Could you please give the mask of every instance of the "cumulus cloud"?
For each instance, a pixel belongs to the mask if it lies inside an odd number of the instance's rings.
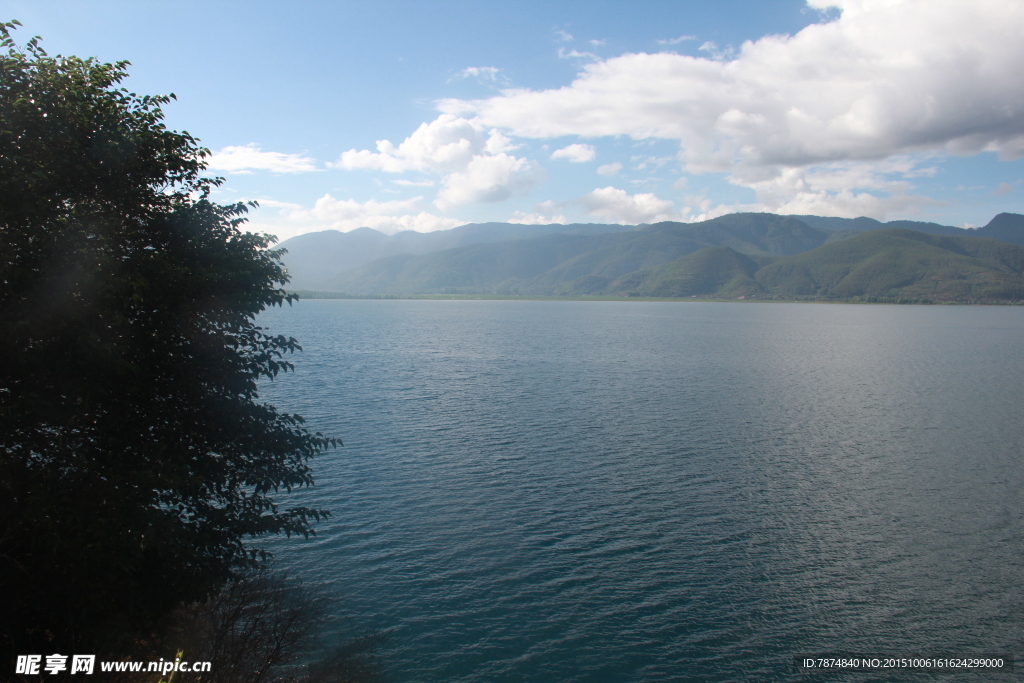
[[[928,173],[928,169],[919,169],[917,160],[910,157],[899,157],[880,162],[837,162],[805,168],[787,168],[769,178],[747,183],[755,192],[762,209],[783,214],[807,214],[849,217],[867,216],[882,220],[891,213],[913,213],[927,206],[939,205],[943,203],[911,192],[913,185],[906,178]]]
[[[377,152],[353,149],[342,153],[338,161],[329,165],[347,170],[366,169],[397,173],[413,170],[445,172],[464,169],[475,156],[483,152],[487,145],[482,126],[477,123],[452,115],[442,115],[430,123],[424,123],[397,147],[388,140],[381,140],[376,143]]]
[[[850,159],[877,159],[898,153],[952,147],[963,154],[989,149],[1016,158],[1024,154],[1024,117],[1019,115],[1024,87],[1024,70],[1017,68],[1024,57],[1024,4],[994,0],[963,3],[956,0],[898,1],[812,0],[811,5],[839,4],[844,12],[835,22],[810,25],[794,36],[769,36],[743,45],[736,59],[726,63],[677,54],[628,54],[588,65],[571,85],[553,90],[512,89],[484,101],[442,101],[442,111],[477,113],[482,124],[510,131],[517,136],[545,138],[566,135],[651,137],[680,140],[685,161],[702,169],[728,169],[736,162],[796,165]]]
[[[830,21],[813,24],[792,36],[776,35],[746,42],[732,55],[709,43],[702,46],[711,58],[672,54],[627,54],[586,64],[570,85],[549,90],[507,89],[495,97],[475,101],[445,100],[438,105],[444,113],[464,115],[473,113],[480,125],[500,129],[515,137],[543,138],[625,136],[678,141],[680,160],[688,173],[725,172],[735,182],[755,189],[791,170],[835,163],[880,163],[894,156],[926,153],[964,155],[990,151],[1007,160],[1024,157],[1024,51],[1024,3],[1005,0],[807,0],[812,9],[838,8],[841,12]],[[882,188],[821,189],[837,198],[842,190],[880,193]]]
[[[583,163],[591,161],[595,158],[596,152],[593,146],[585,144],[572,144],[554,151],[551,155],[551,159],[565,159],[573,163]]]
[[[633,224],[658,222],[678,218],[673,202],[660,199],[652,193],[630,195],[623,190],[609,186],[604,188],[596,189],[582,197],[580,201],[589,214],[618,224]]]
[[[414,170],[442,174],[442,188],[434,204],[443,211],[468,202],[499,202],[518,192],[526,192],[545,176],[543,169],[534,162],[507,154],[516,148],[512,141],[498,130],[487,131],[478,122],[446,114],[429,123],[424,123],[398,146],[386,140],[377,141],[377,152],[355,149],[344,152],[331,167],[347,169],[368,169],[396,173]],[[411,181],[404,181],[408,185],[418,184]]]
[[[474,157],[464,170],[447,176],[444,180],[444,186],[434,204],[442,210],[447,210],[455,206],[472,202],[498,202],[506,199],[516,192],[526,192],[544,177],[543,169],[525,159],[501,153],[495,155]]]
[[[597,172],[602,175],[609,176],[615,176],[624,166],[619,162],[613,162],[613,163],[601,165],[597,168]]]
[[[208,167],[212,170],[244,174],[260,171],[267,171],[275,173],[304,173],[318,170],[314,159],[298,154],[289,154],[274,152],[264,152],[255,142],[240,146],[227,146],[214,153],[207,159]]]

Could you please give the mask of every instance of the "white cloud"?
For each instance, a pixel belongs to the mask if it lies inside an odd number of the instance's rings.
[[[255,171],[267,171],[275,173],[304,173],[318,170],[314,159],[303,155],[272,152],[264,152],[255,142],[240,146],[227,146],[214,153],[207,159],[208,167],[212,170],[246,174]]]
[[[706,41],[697,49],[706,52],[711,55],[713,60],[720,61],[731,58],[735,55],[735,48],[728,46],[723,49],[719,49],[716,43],[712,41]]]
[[[423,197],[381,202],[374,200],[359,202],[351,199],[339,200],[326,193],[316,201],[313,207],[282,211],[282,220],[275,223],[261,222],[254,225],[285,238],[306,232],[330,229],[348,231],[361,227],[370,227],[389,234],[406,230],[425,232],[453,228],[466,222],[459,220],[438,216],[422,210],[424,203]]]
[[[412,187],[431,187],[435,185],[435,182],[430,180],[415,181],[403,179],[394,179],[390,182],[401,186]]]
[[[262,207],[282,209],[300,209],[303,207],[298,204],[285,202],[269,199],[257,199],[258,206],[262,208]]]
[[[526,192],[544,177],[543,169],[525,159],[501,153],[495,155],[474,157],[464,170],[444,177],[444,188],[439,194],[435,204],[440,209],[447,210],[455,206],[473,202],[497,202],[508,198],[515,192]]]
[[[560,47],[557,54],[560,59],[578,59],[597,60],[601,59],[597,55],[593,53],[580,51],[575,49],[567,50]]]
[[[596,189],[581,198],[581,202],[588,213],[594,216],[620,224],[633,224],[658,222],[678,218],[674,205],[671,201],[659,199],[656,195],[649,193],[630,195],[622,190],[610,186],[604,188]]]
[[[448,82],[471,78],[476,80],[482,84],[494,86],[507,86],[512,82],[503,74],[499,68],[493,67],[467,67],[457,74],[448,80]]]
[[[330,166],[349,170],[366,169],[397,173],[413,170],[449,171],[464,169],[474,156],[483,152],[487,144],[483,136],[483,129],[478,123],[451,115],[442,115],[430,123],[424,123],[397,147],[387,140],[377,141],[377,152],[353,149],[345,152]]]
[[[516,210],[508,220],[509,223],[530,224],[567,224],[568,220],[565,215],[559,212],[565,207],[564,203],[557,203],[549,200],[534,206],[534,213],[527,213]]]
[[[782,214],[806,214],[850,217],[867,216],[882,220],[892,213],[914,213],[927,206],[941,204],[936,200],[911,194],[912,185],[903,179],[902,168],[913,168],[912,161],[905,159],[898,159],[882,164],[858,163],[835,163],[805,169],[790,168],[771,178],[747,184],[755,190],[760,205],[759,210],[766,210]],[[869,189],[883,194],[872,194]]]
[[[683,35],[676,38],[670,39],[660,40],[662,39],[657,40],[657,43],[663,45],[677,45],[683,42],[694,40],[697,38],[693,35]]]
[[[456,78],[468,78],[472,77],[481,80],[495,82],[499,79],[500,71],[497,67],[467,67],[457,74]]]
[[[617,162],[602,165],[597,168],[597,172],[602,175],[609,176],[615,176],[623,167],[622,163]]]
[[[551,154],[551,159],[565,159],[573,163],[583,163],[591,161],[596,157],[596,152],[593,146],[585,144],[572,144],[555,151]]]
[[[634,163],[634,170],[644,170],[650,167],[652,171],[657,171],[667,164],[673,161],[673,157],[658,157],[647,155],[633,155],[630,160]]]
[[[490,131],[489,136],[485,145],[485,150],[487,153],[494,154],[511,151],[519,147],[513,144],[511,140],[505,136],[499,131],[495,129]]]
[[[517,192],[526,192],[544,177],[543,169],[533,162],[507,154],[516,147],[510,139],[496,129],[486,131],[478,122],[442,113],[434,122],[423,124],[397,147],[387,140],[377,141],[377,152],[349,150],[343,153],[333,167],[348,169],[369,169],[396,173],[413,170],[442,174],[442,188],[434,204],[443,210],[471,202],[495,202],[504,200]],[[400,181],[405,185],[422,185],[424,182]]]
[[[765,211],[764,207],[758,204],[738,204],[728,205],[722,204],[714,205],[711,199],[703,195],[688,195],[684,197],[686,204],[679,212],[681,221],[690,222],[699,222],[708,220],[732,213],[743,212],[756,212]]]
[[[1002,181],[994,191],[994,195],[999,196],[1005,196],[1012,192],[1013,188],[1011,184]]]
[[[444,100],[438,108],[449,114],[475,114],[478,125],[497,128],[514,137],[534,138],[628,136],[638,140],[667,139],[679,142],[679,158],[688,173],[725,172],[732,182],[755,189],[791,170],[838,163],[877,164],[895,156],[922,153],[968,155],[990,150],[1006,160],[1024,157],[1024,3],[1011,0],[807,0],[813,8],[838,7],[842,12],[830,22],[812,24],[793,36],[775,35],[746,42],[732,56],[710,44],[701,46],[715,58],[671,54],[627,54],[586,64],[571,85],[549,90],[507,89],[499,96],[476,101]],[[877,210],[913,201],[908,190],[883,186],[844,187],[847,207],[870,204],[866,197],[894,191],[888,199],[879,199]],[[796,201],[803,191],[790,183],[785,201]],[[842,190],[819,190],[830,193],[837,203]],[[787,190],[782,180],[775,190]]]
[[[934,174],[934,167],[920,168],[920,164],[930,160],[930,156],[914,155],[903,155],[876,162],[851,161],[823,164],[802,168],[794,167],[782,169],[779,173],[759,180],[740,183],[754,190],[760,203],[759,210],[783,213],[811,214],[852,218],[866,216],[883,220],[892,213],[913,214],[928,206],[940,205],[944,202],[913,194],[913,185],[909,179]]]
[[[560,214],[552,216],[536,213],[526,213],[516,210],[506,222],[517,224],[538,225],[559,224],[566,225],[568,221],[565,216]]]

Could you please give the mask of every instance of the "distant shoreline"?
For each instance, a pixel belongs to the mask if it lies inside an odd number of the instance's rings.
[[[773,298],[750,296],[733,298],[695,297],[644,297],[528,295],[472,294],[375,294],[359,295],[337,292],[310,290],[295,290],[288,293],[298,295],[300,300],[493,300],[568,301],[607,301],[685,303],[795,303],[905,305],[958,305],[1018,306],[1024,305],[1024,301],[938,301],[926,299],[912,299],[888,297],[859,297],[847,298],[799,297]]]

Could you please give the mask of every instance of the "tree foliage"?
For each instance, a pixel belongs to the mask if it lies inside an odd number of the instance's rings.
[[[271,533],[306,534],[324,511],[301,507],[281,509],[272,494],[313,483],[308,461],[335,441],[302,428],[302,419],[258,402],[257,381],[291,369],[284,356],[300,348],[295,339],[267,334],[254,319],[264,308],[293,301],[281,287],[288,281],[270,237],[242,232],[246,205],[217,205],[209,195],[221,180],[204,177],[206,151],[190,134],[166,129],[161,108],[174,96],[139,96],[119,87],[129,64],[47,55],[35,38],[21,48],[12,37],[16,22],[0,25],[0,346],[5,355],[0,367],[0,578],[5,604],[0,614],[0,636],[7,648],[48,652],[59,643],[108,643],[145,628],[180,603],[203,599],[261,555],[249,539]]]

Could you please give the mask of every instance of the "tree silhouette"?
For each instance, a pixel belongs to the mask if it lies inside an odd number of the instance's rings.
[[[295,339],[269,335],[255,323],[259,311],[294,300],[281,288],[288,280],[269,237],[240,231],[247,206],[213,204],[209,194],[222,180],[203,176],[208,153],[189,133],[166,130],[161,109],[173,96],[139,96],[119,87],[129,64],[47,55],[36,37],[20,48],[11,37],[17,21],[0,25],[0,282],[0,566],[4,605],[0,612],[0,637],[8,653],[52,652],[59,647],[113,647],[144,632],[176,606],[211,596],[233,575],[266,557],[249,540],[268,534],[312,534],[311,522],[328,513],[304,507],[278,508],[272,494],[313,484],[308,460],[337,442],[303,427],[301,418],[258,402],[257,381],[291,369],[284,356],[300,348]]]

